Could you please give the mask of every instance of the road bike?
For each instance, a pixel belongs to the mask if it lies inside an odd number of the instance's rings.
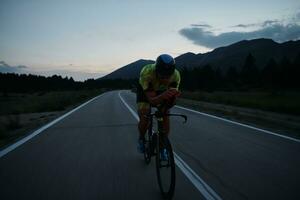
[[[144,158],[147,165],[151,162],[151,157],[154,156],[156,157],[156,166],[157,178],[160,190],[162,195],[164,199],[172,199],[174,194],[175,186],[175,166],[174,157],[173,153],[172,146],[169,139],[164,130],[163,125],[164,116],[178,116],[183,118],[185,124],[187,120],[187,116],[182,114],[167,113],[163,112],[161,108],[158,108],[155,112],[151,113],[151,108],[150,113],[145,116],[149,119],[149,127],[147,132],[145,136],[145,147]],[[154,132],[153,128],[153,122],[154,122],[153,118],[156,118],[157,128]],[[163,156],[163,151],[165,151],[164,155],[168,156]]]

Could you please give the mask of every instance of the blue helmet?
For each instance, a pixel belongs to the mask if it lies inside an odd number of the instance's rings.
[[[156,69],[156,73],[161,76],[163,77],[167,77],[172,75],[174,73],[175,69],[175,61],[173,57],[167,54],[163,54],[157,57],[155,65]]]

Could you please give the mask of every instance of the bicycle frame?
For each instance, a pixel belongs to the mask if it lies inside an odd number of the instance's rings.
[[[166,133],[164,133],[163,121],[165,116],[178,116],[184,118],[184,122],[182,123],[186,123],[187,121],[187,116],[182,114],[170,113],[163,113],[159,107],[154,113],[151,113],[152,107],[150,109],[150,113],[146,115],[145,116],[150,119],[149,122],[148,134],[150,137],[149,139],[152,141],[149,141],[150,145],[153,145],[153,137],[155,133],[156,135],[157,133],[158,137],[165,136]],[[153,130],[153,117],[155,117],[157,121],[157,132],[154,133]],[[152,154],[151,156],[155,155],[156,154]],[[151,148],[153,148],[152,146]]]
[[[163,125],[163,118],[166,116],[178,116],[184,118],[184,122],[182,123],[186,123],[187,119],[187,116],[182,114],[170,113],[165,113],[165,114],[158,109],[155,113],[151,113],[147,115],[146,116],[146,117],[150,118],[150,122],[148,131],[152,130],[153,126],[153,118],[154,116],[157,120],[158,124],[158,131],[159,133],[164,132]],[[150,111],[151,112],[151,108]]]

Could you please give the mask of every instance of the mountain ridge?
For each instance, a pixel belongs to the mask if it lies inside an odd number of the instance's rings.
[[[196,54],[191,52],[184,53],[175,58],[176,64],[178,69],[182,70],[183,68],[192,69],[196,67],[202,67],[209,64],[215,69],[218,68],[222,71],[227,71],[230,67],[234,67],[238,70],[240,70],[248,54],[251,53],[256,60],[256,64],[261,70],[271,58],[278,62],[284,57],[288,58],[289,60],[293,60],[300,52],[300,40],[294,41],[289,41],[281,43],[277,43],[271,39],[259,38],[260,39],[247,40],[243,40],[232,44],[227,46],[217,48],[209,52],[205,53],[200,53]],[[140,59],[136,61],[118,69],[105,76],[99,79],[131,79],[138,78],[140,70],[145,64],[155,63],[151,60]]]
[[[141,59],[140,59],[138,60],[133,62],[118,69],[112,72],[105,76],[100,78],[101,80],[108,79],[118,79],[121,77],[127,77],[123,79],[132,79],[137,78],[142,67],[148,64],[151,64],[155,62],[151,60]]]

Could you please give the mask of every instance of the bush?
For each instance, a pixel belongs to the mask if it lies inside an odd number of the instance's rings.
[[[18,115],[10,115],[12,116],[8,116],[6,125],[5,126],[7,130],[14,130],[22,127],[21,123],[20,122],[20,116]]]
[[[5,128],[3,124],[0,124],[0,140],[5,138],[6,137],[6,133],[5,135],[6,131]]]
[[[184,98],[202,101],[216,103],[238,106],[249,108],[254,108],[269,111],[298,115],[300,114],[300,93],[296,92],[269,93],[267,92],[216,92],[210,93],[206,92],[202,92],[183,92],[182,97]]]

